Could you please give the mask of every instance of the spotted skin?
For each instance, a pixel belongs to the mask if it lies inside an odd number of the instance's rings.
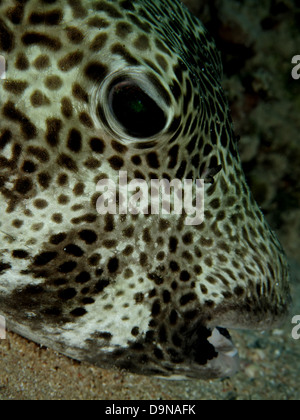
[[[7,61],[7,79],[0,82],[0,313],[6,317],[9,328],[32,340],[80,360],[85,360],[103,367],[116,367],[140,374],[192,378],[210,378],[227,375],[228,371],[216,361],[222,352],[210,340],[213,330],[230,343],[227,331],[214,327],[264,328],[276,325],[286,313],[289,301],[288,270],[284,253],[249,191],[242,171],[228,107],[220,83],[222,70],[219,55],[212,40],[200,22],[177,0],[124,0],[104,1],[82,0],[28,0],[24,2],[0,0],[0,53]],[[99,215],[96,210],[98,180],[108,178],[117,181],[120,169],[128,172],[128,179],[206,178],[204,223],[196,226],[186,226],[185,215]],[[107,118],[107,101],[103,100],[103,85],[115,77],[141,78],[166,117],[166,125],[159,133],[141,138],[119,130]]]

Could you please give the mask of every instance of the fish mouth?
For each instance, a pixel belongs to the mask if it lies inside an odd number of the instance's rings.
[[[192,342],[192,347],[188,346],[189,355],[186,355],[188,360],[182,365],[173,366],[174,372],[168,376],[158,376],[161,378],[173,380],[200,379],[210,380],[213,379],[222,379],[234,376],[240,370],[240,362],[237,348],[235,346],[227,329],[220,327],[216,327],[210,330],[203,328],[202,333],[205,331],[208,333],[208,337],[203,341],[203,334],[199,341],[199,334],[197,341]]]
[[[230,335],[226,329],[221,327],[215,327],[212,331],[212,335],[208,338],[208,342],[213,346],[218,356],[211,361],[212,369],[219,373],[217,377],[230,377],[234,375],[239,371],[240,365],[238,351],[233,342]]]
[[[227,378],[235,375],[239,371],[240,365],[238,351],[234,344],[228,331],[222,327],[215,327],[210,330],[206,329],[208,335],[206,339],[206,344],[202,339],[200,342],[194,343],[194,348],[191,355],[194,360],[188,371],[185,372],[186,378],[217,379]],[[205,364],[202,358],[206,358]]]

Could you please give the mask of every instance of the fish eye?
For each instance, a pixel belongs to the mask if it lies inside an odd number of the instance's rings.
[[[114,119],[129,136],[140,138],[147,138],[152,137],[162,131],[166,125],[167,121],[167,118],[164,111],[156,101],[150,96],[147,93],[139,84],[132,80],[125,80],[123,81],[118,81],[110,86],[108,94],[108,103],[109,109]]]
[[[168,100],[168,87],[166,87],[153,75],[137,68],[129,68],[111,73],[103,80],[101,84],[92,91],[91,107],[91,113],[96,125],[100,129],[104,129],[111,135],[126,143],[141,142],[147,143],[159,136],[160,140],[168,138],[168,129],[173,119],[175,110],[174,103]]]

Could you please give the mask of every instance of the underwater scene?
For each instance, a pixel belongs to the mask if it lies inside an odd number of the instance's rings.
[[[19,0],[0,0],[0,400],[100,400],[107,401],[300,400],[300,0]],[[105,414],[142,414],[114,408]],[[157,410],[149,414],[166,414]]]

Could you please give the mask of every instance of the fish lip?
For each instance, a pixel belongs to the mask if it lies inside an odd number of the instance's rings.
[[[239,371],[240,367],[240,362],[239,358],[238,351],[233,342],[230,335],[226,329],[221,327],[215,327],[212,331],[211,335],[208,339],[209,343],[212,344],[215,350],[218,354],[216,358],[212,359],[210,362],[212,369],[219,373],[218,376],[222,378],[226,377],[230,377],[234,375]]]

